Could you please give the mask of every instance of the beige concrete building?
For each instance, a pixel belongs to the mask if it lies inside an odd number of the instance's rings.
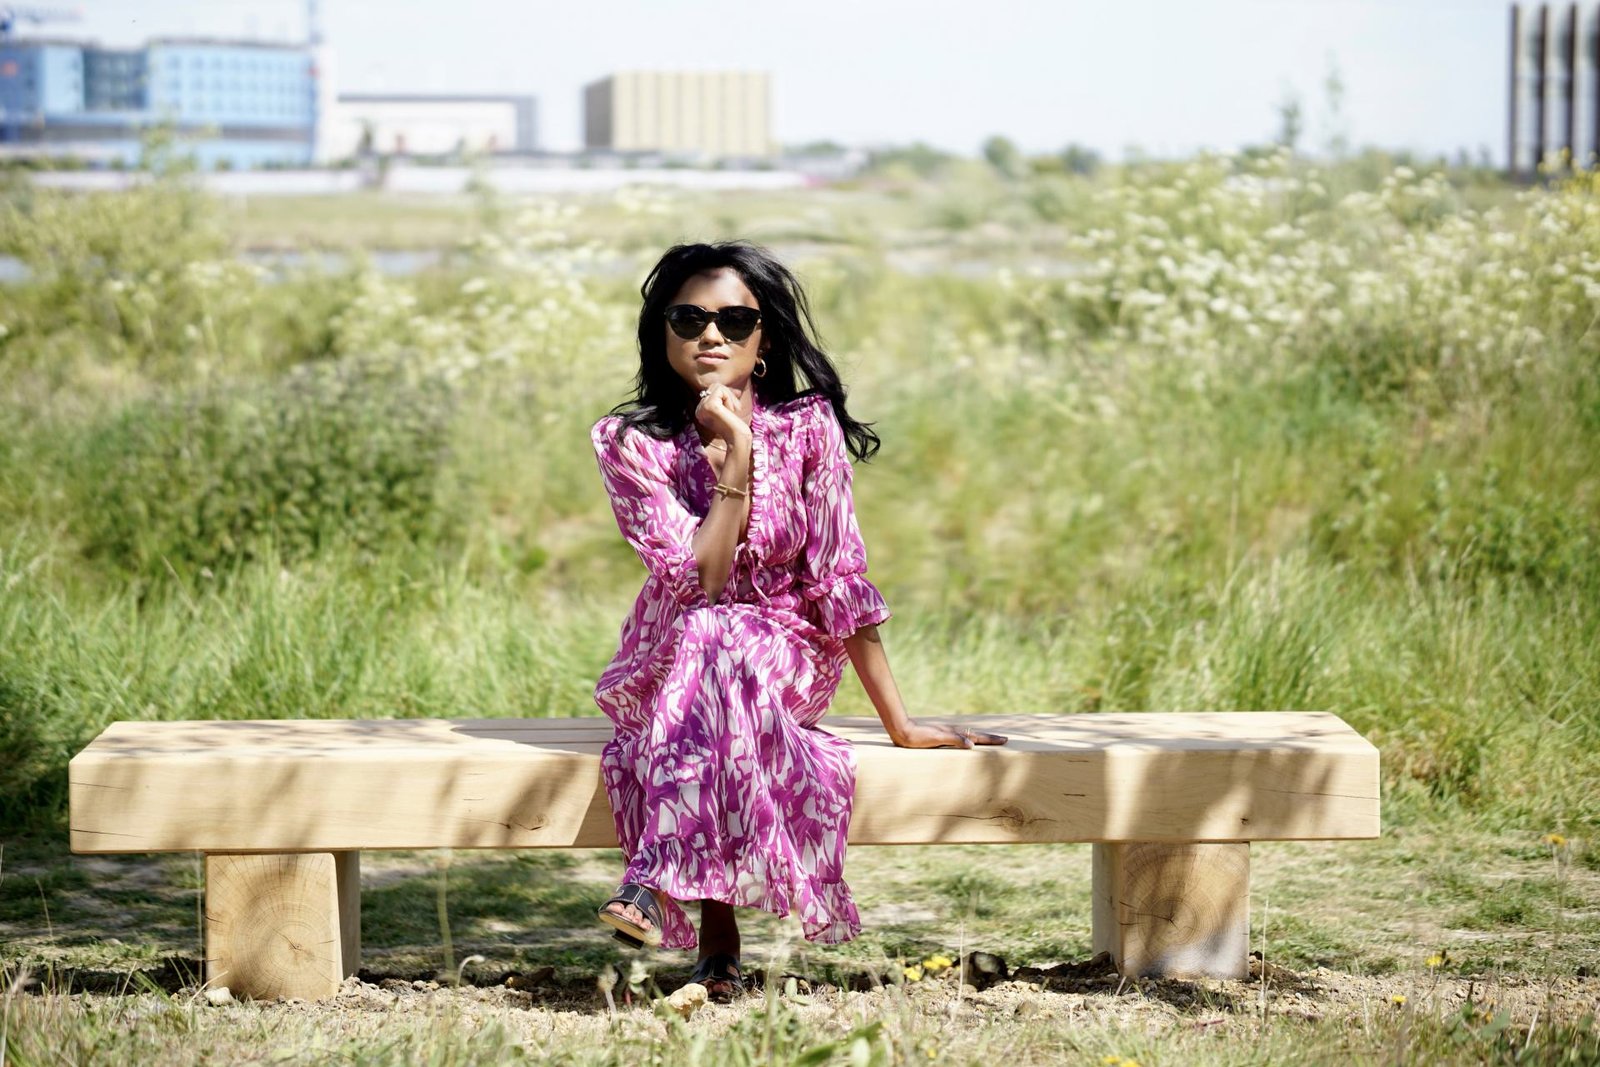
[[[770,80],[766,72],[680,72],[623,71],[584,87],[585,146],[589,148],[717,157],[769,157],[774,151],[770,130]]]

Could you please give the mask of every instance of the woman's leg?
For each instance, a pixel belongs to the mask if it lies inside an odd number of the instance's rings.
[[[739,961],[741,946],[735,908],[726,903],[710,899],[702,899],[698,962],[690,980],[702,983],[713,1002],[726,1003],[748,990],[743,969]]]
[[[700,904],[701,922],[699,936],[699,948],[698,959],[703,960],[713,955],[724,954],[739,958],[741,946],[735,908],[728,904],[713,900],[702,900]]]

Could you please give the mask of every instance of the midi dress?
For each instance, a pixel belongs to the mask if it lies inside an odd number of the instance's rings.
[[[713,603],[700,586],[691,540],[714,499],[715,475],[692,422],[672,440],[659,440],[631,427],[618,436],[619,416],[607,415],[593,426],[591,438],[618,526],[649,574],[621,630],[618,651],[595,685],[595,701],[615,726],[601,757],[602,776],[627,864],[623,880],[658,888],[670,897],[663,913],[663,948],[695,948],[696,931],[678,901],[709,899],[784,915],[796,912],[808,941],[845,942],[860,933],[858,913],[842,874],[857,764],[850,743],[819,728],[848,659],[843,640],[860,627],[890,618],[883,596],[865,576],[866,554],[851,500],[851,471],[841,427],[826,396],[811,393],[767,406],[755,400],[751,420],[750,504],[746,538],[736,548],[729,580]]]

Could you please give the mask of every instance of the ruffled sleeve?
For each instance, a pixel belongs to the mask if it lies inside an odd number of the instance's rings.
[[[618,436],[619,417],[609,415],[596,423],[590,434],[606,490],[622,535],[638,554],[651,575],[661,581],[677,603],[685,609],[708,606],[708,600],[701,586],[691,540],[702,521],[692,513],[673,489],[670,477],[670,445],[630,428]]]
[[[846,451],[843,432],[828,400],[818,395],[805,406],[805,415],[810,423],[802,483],[807,525],[805,560],[801,575],[801,593],[809,605],[811,620],[823,631],[838,638],[847,637],[863,626],[887,620],[891,614],[879,590],[866,577],[866,550],[860,534],[852,500],[852,471]]]

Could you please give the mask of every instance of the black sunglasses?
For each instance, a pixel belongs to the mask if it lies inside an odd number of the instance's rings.
[[[758,309],[745,306],[727,306],[713,313],[696,305],[688,304],[678,304],[665,309],[666,322],[677,336],[686,340],[692,340],[701,336],[707,323],[714,320],[721,335],[729,341],[737,343],[749,338],[760,322],[760,313]]]

